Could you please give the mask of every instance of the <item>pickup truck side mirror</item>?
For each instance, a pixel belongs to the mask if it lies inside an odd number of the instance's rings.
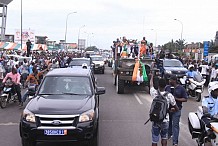
[[[97,87],[96,90],[96,94],[98,95],[105,94],[105,87]]]

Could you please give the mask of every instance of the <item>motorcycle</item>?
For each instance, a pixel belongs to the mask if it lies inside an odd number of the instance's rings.
[[[13,83],[11,79],[7,79],[7,81],[6,81],[3,89],[3,93],[0,97],[0,106],[1,108],[5,108],[7,105],[7,103],[10,103],[18,101],[18,97],[16,93],[14,91],[13,87]]]
[[[211,126],[210,128],[206,127],[201,120],[200,120],[203,115],[203,110],[201,106],[199,106],[197,112],[190,112],[188,118],[188,123],[189,131],[192,136],[192,139],[195,139],[198,145],[199,146],[217,146],[218,144],[218,116],[217,118],[213,118],[210,122]]]
[[[204,89],[204,85],[206,81],[206,79],[202,77],[202,75],[198,72],[196,72],[195,76],[192,78],[187,78],[185,75],[184,77],[180,79],[181,84],[184,86],[188,94],[189,95],[193,97],[195,97],[195,99],[197,102],[201,101],[201,94],[202,94]]]

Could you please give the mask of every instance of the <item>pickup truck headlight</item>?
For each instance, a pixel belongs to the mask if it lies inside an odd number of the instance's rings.
[[[79,120],[79,122],[85,122],[92,121],[94,118],[95,114],[94,110],[90,110],[80,115]]]
[[[172,73],[170,70],[166,70],[167,75],[168,74],[172,74]]]
[[[31,112],[29,110],[25,109],[23,112],[22,116],[24,120],[28,122],[35,123],[36,122],[35,117],[35,115]]]

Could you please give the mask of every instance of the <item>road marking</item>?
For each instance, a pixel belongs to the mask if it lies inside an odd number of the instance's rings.
[[[135,94],[134,95],[134,96],[139,103],[139,104],[143,104],[139,97]]]
[[[16,126],[20,124],[18,123],[9,122],[7,123],[0,123],[0,126]]]

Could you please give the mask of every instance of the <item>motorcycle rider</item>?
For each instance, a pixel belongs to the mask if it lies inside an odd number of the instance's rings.
[[[20,82],[20,74],[18,73],[16,68],[12,67],[12,68],[11,72],[7,73],[4,79],[3,78],[3,83],[4,85],[6,81],[9,77],[10,79],[11,77],[13,84],[12,90],[13,88],[17,94],[19,102],[19,106],[22,106],[23,104],[21,99],[21,95]]]
[[[186,74],[187,78],[193,78],[195,76],[196,72],[194,70],[194,65],[190,64],[188,68],[189,70]]]
[[[41,78],[42,75],[43,77],[43,73],[48,70],[46,69],[40,72],[38,72],[38,70],[35,66],[33,69],[33,73],[28,76],[26,80],[25,84],[28,84],[28,82],[30,86],[35,86],[35,91],[40,82]],[[24,94],[22,98],[22,102],[25,102],[27,97],[28,97],[29,94],[28,89]]]
[[[218,102],[215,101],[217,101],[218,93],[218,81],[213,81],[215,82],[210,82],[208,88],[209,96],[204,97],[202,101],[203,115],[201,119],[205,125],[209,128],[211,128],[210,120],[214,118],[218,119]]]
[[[195,74],[196,76],[196,71],[194,71],[194,65],[190,64],[188,67],[189,70],[188,71],[186,74],[187,80],[186,78],[185,84],[186,82],[185,88],[187,89],[188,84],[190,84],[189,80],[190,78],[194,78]]]

